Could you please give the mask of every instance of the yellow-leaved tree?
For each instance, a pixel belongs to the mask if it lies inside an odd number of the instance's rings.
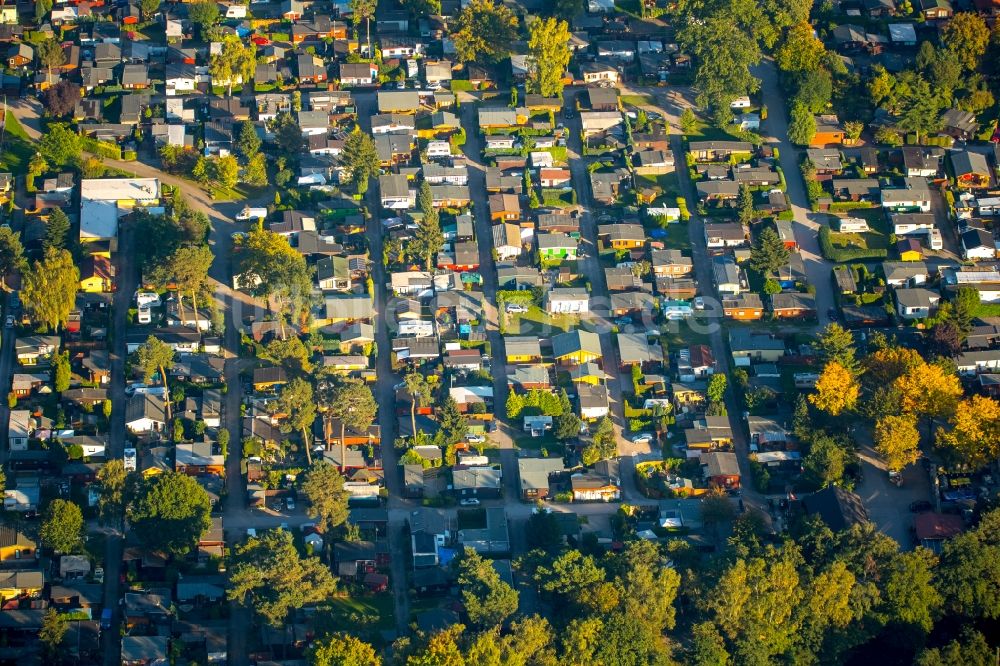
[[[812,404],[833,416],[852,410],[856,406],[860,391],[858,383],[853,374],[837,361],[830,361],[823,370],[816,384],[816,393],[810,395],[809,399]]]
[[[950,422],[952,429],[939,428],[937,434],[938,444],[954,449],[964,462],[977,467],[996,459],[1000,453],[1000,403],[992,398],[976,395],[958,403]]]
[[[894,387],[900,392],[902,410],[919,418],[949,418],[954,412],[957,404],[963,393],[958,377],[941,366],[933,363],[921,363],[910,368],[895,380]]]
[[[916,461],[919,456],[919,441],[920,437],[915,418],[911,413],[902,415],[888,415],[881,418],[876,422],[874,432],[874,441],[876,451],[885,458],[888,469],[892,471],[900,471],[908,465]]]

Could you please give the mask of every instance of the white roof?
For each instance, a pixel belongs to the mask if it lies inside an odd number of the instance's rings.
[[[160,198],[160,187],[159,180],[154,178],[120,178],[116,179],[84,179],[81,183],[81,200],[151,202]]]
[[[80,227],[80,240],[107,240],[117,237],[119,212],[116,201],[82,199],[81,204]]]

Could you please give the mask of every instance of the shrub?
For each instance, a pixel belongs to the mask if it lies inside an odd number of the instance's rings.
[[[863,248],[841,248],[833,245],[830,236],[830,231],[828,227],[822,226],[819,231],[819,239],[821,252],[824,258],[834,262],[845,262],[872,259],[883,259],[887,257],[887,252],[885,249]]]

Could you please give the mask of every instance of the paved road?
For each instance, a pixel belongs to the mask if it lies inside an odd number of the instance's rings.
[[[134,261],[134,231],[128,221],[119,225],[118,250],[115,254],[117,290],[114,294],[112,314],[111,382],[109,392],[112,405],[110,424],[108,459],[122,459],[126,444],[125,409],[127,400],[125,396],[127,351],[126,336],[131,299],[138,286],[138,269]],[[103,650],[105,666],[118,666],[121,662],[119,624],[121,620],[120,607],[116,602],[121,596],[120,583],[123,541],[120,536],[113,534],[107,538],[105,563],[105,584],[104,597],[106,606],[113,609],[112,629],[102,632]]]
[[[391,335],[388,326],[388,296],[385,286],[388,280],[383,261],[383,226],[381,220],[380,194],[377,180],[372,180],[365,200],[370,216],[367,226],[367,239],[370,253],[374,291],[375,338],[377,347],[375,396],[379,405],[378,420],[380,428],[381,452],[385,483],[389,496],[389,507],[398,506],[402,499],[402,481],[398,467],[398,458],[394,445],[397,434],[396,404],[394,387],[401,379],[392,369]],[[408,582],[406,568],[408,544],[405,533],[405,516],[397,516],[390,520],[387,531],[388,543],[391,555],[391,585],[394,597],[394,611],[397,635],[405,635],[409,619]],[[358,116],[363,131],[371,133],[371,117],[377,113],[376,95],[372,91],[354,94]]]
[[[768,116],[764,125],[767,131],[766,142],[779,150],[780,165],[784,173],[787,187],[786,194],[794,215],[794,231],[810,284],[814,286],[818,318],[818,328],[823,328],[829,323],[828,312],[835,304],[831,279],[832,263],[823,258],[819,246],[818,233],[825,215],[812,213],[799,167],[804,152],[787,140],[788,117],[785,107],[785,100],[779,88],[777,68],[770,58],[755,68],[754,73],[761,81],[761,97],[768,110]]]
[[[493,238],[485,176],[486,166],[482,160],[483,140],[478,128],[477,105],[474,98],[467,95],[462,105],[461,120],[467,136],[463,151],[468,160],[469,172],[469,187],[473,203],[476,237],[480,255],[479,273],[483,276],[484,316],[490,348],[494,394],[493,398],[494,410],[498,430],[489,435],[492,444],[498,447],[504,484],[505,497],[515,502],[520,496],[517,477],[517,449],[514,443],[513,435],[516,429],[506,418],[506,404],[508,393],[505,344],[504,339],[499,330],[499,313],[496,307],[496,297],[498,286],[496,263],[493,258]]]

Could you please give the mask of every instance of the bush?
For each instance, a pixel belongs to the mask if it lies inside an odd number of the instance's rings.
[[[122,157],[123,161],[134,161],[137,159],[137,155],[136,151],[128,150],[123,152]]]
[[[571,491],[563,491],[555,494],[554,501],[558,503],[571,503],[573,500],[573,495]]]
[[[688,222],[691,216],[689,211],[687,207],[686,199],[683,197],[678,197],[676,200],[677,207],[679,208],[680,214],[680,220],[684,222]]]
[[[120,146],[111,142],[99,141],[89,137],[81,137],[81,148],[86,151],[102,157],[118,160],[122,160],[122,152]]]

